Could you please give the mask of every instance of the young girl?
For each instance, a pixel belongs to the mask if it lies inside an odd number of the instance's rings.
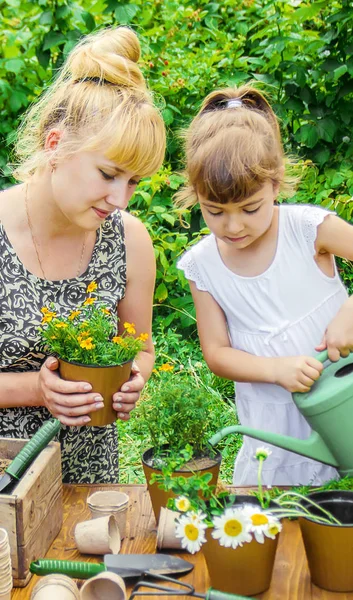
[[[199,203],[203,217],[211,233],[185,253],[178,264],[189,281],[196,308],[199,336],[206,363],[216,375],[236,381],[236,401],[239,420],[244,425],[302,438],[309,437],[310,428],[292,401],[291,392],[307,392],[320,375],[323,367],[314,354],[327,347],[330,359],[336,361],[353,349],[353,299],[349,298],[336,270],[334,255],[353,260],[353,228],[334,214],[313,205],[276,205],[279,190],[289,191],[290,183],[285,175],[285,159],[277,120],[267,101],[256,89],[246,86],[238,89],[225,89],[209,94],[186,134],[186,148],[188,184],[177,197],[178,206],[189,207]],[[318,484],[338,475],[333,468],[290,452],[271,446],[272,453],[264,465],[263,483],[281,485]],[[257,483],[257,463],[254,450],[262,443],[245,436],[235,463],[234,485],[252,485]]]
[[[114,483],[118,481],[118,443],[115,423],[104,427],[80,427],[90,421],[89,414],[102,407],[102,397],[94,393],[88,383],[61,380],[58,371],[58,361],[53,357],[45,358],[38,331],[42,317],[41,308],[50,305],[57,314],[69,313],[85,301],[87,287],[93,281],[97,282],[100,298],[115,317],[117,330],[122,331],[124,322],[134,323],[137,334],[150,332],[145,350],[138,355],[131,379],[113,395],[113,406],[119,419],[127,420],[153,367],[154,351],[151,336],[152,305],[155,276],[155,262],[151,241],[144,225],[125,210],[140,178],[154,173],[162,163],[165,146],[165,132],[162,118],[154,106],[138,64],[140,45],[135,33],[126,27],[103,30],[85,37],[68,57],[57,79],[27,114],[18,135],[17,150],[18,165],[15,175],[21,183],[3,191],[0,198],[0,436],[29,438],[52,415],[63,423],[60,436],[64,482],[77,483]]]

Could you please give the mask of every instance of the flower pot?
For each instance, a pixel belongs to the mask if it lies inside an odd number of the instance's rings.
[[[130,377],[132,362],[131,360],[120,365],[107,366],[91,365],[85,365],[72,362],[67,362],[59,357],[59,371],[62,378],[66,380],[89,382],[92,386],[92,391],[98,393],[102,396],[104,404],[103,408],[89,414],[91,421],[86,425],[100,427],[114,422],[117,418],[117,413],[113,410],[112,401],[112,397]]]
[[[88,497],[87,502],[91,512],[92,518],[94,520],[103,516],[114,516],[116,522],[119,530],[121,540],[125,538],[126,532],[127,515],[129,500],[129,496],[125,493],[113,490],[96,491]]]
[[[155,467],[151,466],[151,461],[153,457],[153,448],[151,448],[142,454],[142,460],[143,468],[147,483],[147,487],[150,494],[151,501],[156,521],[158,524],[161,507],[166,507],[168,499],[176,496],[173,492],[160,489],[157,483],[150,484],[150,480],[152,473],[161,473],[161,470]],[[209,485],[216,485],[217,483],[222,457],[220,452],[218,452],[211,458],[205,457],[191,461],[182,469],[175,472],[175,477],[180,476],[189,477],[196,472],[202,474],[208,472],[212,473],[212,478]]]
[[[213,528],[207,528],[206,533],[206,542],[202,547],[208,570],[212,587],[223,592],[248,596],[259,594],[267,590],[270,586],[278,540],[278,535],[273,539],[265,537],[264,543],[257,542],[255,538],[251,541],[235,548],[228,548],[220,545],[218,540],[212,537]],[[251,504],[259,506],[258,500],[254,496],[238,495],[234,506],[245,504]],[[277,505],[271,502],[270,508]]]
[[[299,521],[312,581],[316,585],[321,588],[335,592],[353,592],[353,491],[332,490],[312,493],[308,497],[328,511],[340,521],[343,525],[327,524],[319,524],[308,518],[300,518]],[[302,502],[314,514],[323,514],[311,506]]]

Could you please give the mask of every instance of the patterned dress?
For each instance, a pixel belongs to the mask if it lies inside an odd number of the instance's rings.
[[[126,282],[126,257],[123,222],[120,211],[116,211],[106,219],[97,233],[96,240],[90,263],[84,273],[77,278],[52,281],[44,280],[27,271],[14,250],[1,223],[0,227],[0,373],[38,371],[46,358],[37,332],[42,319],[41,308],[51,304],[54,311],[61,315],[68,314],[85,300],[87,286],[92,280],[97,283],[100,298],[116,317],[117,327],[117,304],[125,296]],[[116,423],[103,427],[62,427],[59,437],[62,453],[63,481],[67,483],[117,483],[119,474],[118,457],[118,444]],[[15,407],[0,409],[0,437],[30,438],[51,415],[45,407]]]

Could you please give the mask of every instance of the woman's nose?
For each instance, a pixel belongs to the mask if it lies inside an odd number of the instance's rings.
[[[126,209],[128,205],[129,200],[131,196],[131,192],[129,188],[128,184],[122,184],[120,181],[119,184],[114,185],[113,188],[109,190],[109,194],[106,197],[106,201],[110,204],[117,208],[122,209]]]

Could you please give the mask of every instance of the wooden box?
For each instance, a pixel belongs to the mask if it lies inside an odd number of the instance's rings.
[[[31,561],[44,557],[52,542],[61,529],[63,518],[63,507],[61,461],[60,444],[56,442],[51,442],[41,452],[22,476],[19,482],[14,488],[10,488],[10,494],[0,493],[0,527],[7,529],[10,544],[14,587],[25,587],[32,575],[29,570]],[[23,447],[28,440],[0,437],[0,458],[13,459]]]

